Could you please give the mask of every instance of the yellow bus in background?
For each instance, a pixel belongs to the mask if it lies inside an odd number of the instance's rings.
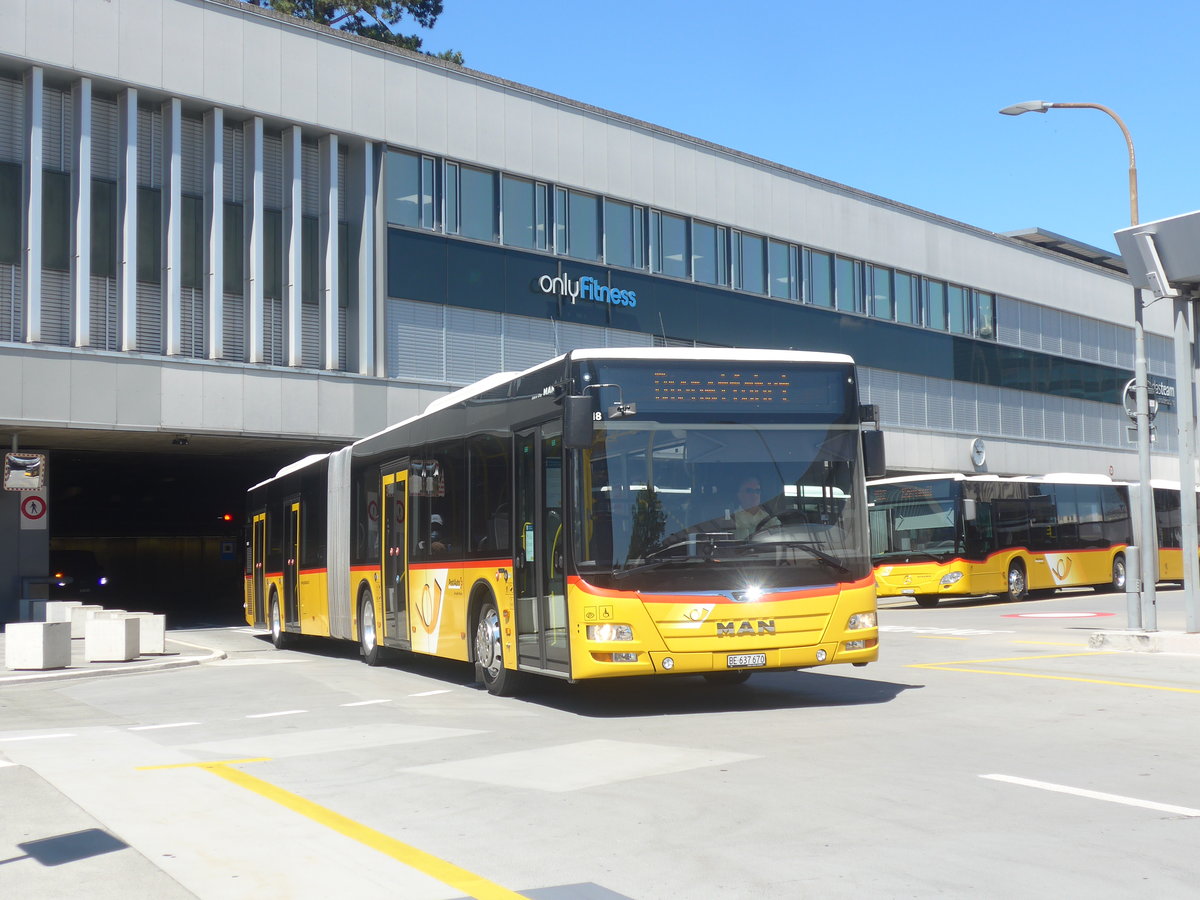
[[[942,598],[992,594],[1019,601],[1032,593],[1082,585],[1124,591],[1126,576],[1126,550],[1133,540],[1129,485],[1101,476],[1063,474],[1013,477],[948,473],[879,479],[868,483],[871,551],[879,597],[910,596],[919,606],[934,607]]]

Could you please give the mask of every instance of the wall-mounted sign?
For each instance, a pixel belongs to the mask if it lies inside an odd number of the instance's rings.
[[[44,489],[46,485],[47,459],[45,454],[12,451],[5,454],[3,476],[3,488],[8,491],[39,491]]]
[[[45,496],[39,493],[30,493],[23,497],[20,504],[20,530],[45,530],[48,526],[48,519],[47,515],[48,505]]]
[[[602,284],[597,279],[587,276],[572,280],[567,272],[560,275],[545,274],[539,277],[535,283],[542,293],[567,298],[573,304],[579,299],[630,307],[637,307],[637,296],[636,292]]]

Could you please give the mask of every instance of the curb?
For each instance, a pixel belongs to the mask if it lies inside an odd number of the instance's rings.
[[[1191,655],[1200,655],[1200,633],[1192,633],[1172,631],[1150,631],[1116,631],[1094,632],[1089,637],[1089,648],[1099,649]]]
[[[167,670],[198,665],[227,658],[226,652],[168,638],[167,642],[208,651],[206,656],[191,656],[111,667],[99,668],[75,668],[16,675],[0,675],[0,684],[17,683],[24,683],[47,680],[67,680],[88,677],[95,675],[115,675]]]

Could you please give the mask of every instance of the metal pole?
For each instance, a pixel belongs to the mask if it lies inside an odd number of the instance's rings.
[[[1135,391],[1138,465],[1138,479],[1140,483],[1141,533],[1135,536],[1141,552],[1142,601],[1140,622],[1130,621],[1129,627],[1157,631],[1156,601],[1157,563],[1157,540],[1153,503],[1150,426],[1148,387],[1148,372],[1141,292],[1134,288]],[[1082,103],[1053,103],[1048,106],[1060,108],[1092,108],[1105,113],[1118,125],[1126,142],[1129,160],[1128,177],[1131,226],[1139,224],[1139,204],[1135,150],[1132,138],[1124,122],[1113,110],[1100,104]]]
[[[1196,613],[1196,589],[1200,581],[1200,561],[1198,557],[1195,458],[1195,409],[1193,359],[1192,310],[1195,296],[1186,294],[1174,300],[1175,314],[1175,331],[1174,336],[1179,442],[1180,490],[1184,595],[1188,632],[1197,632]]]

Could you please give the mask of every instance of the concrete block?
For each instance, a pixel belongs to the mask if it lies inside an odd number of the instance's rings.
[[[140,655],[159,654],[165,654],[165,615],[142,612],[126,613],[130,618],[135,618],[139,624],[139,641]]]
[[[125,616],[115,616],[104,618],[93,616],[85,621],[84,658],[88,662],[127,661],[136,658],[139,654],[139,625],[136,618]]]
[[[46,622],[46,605],[49,601],[43,599],[23,597],[19,599],[19,622]]]
[[[8,624],[5,628],[5,665],[11,669],[42,669],[63,668],[69,666],[71,661],[71,624],[67,622],[28,622]]]
[[[102,607],[98,605],[78,605],[70,608],[71,635],[73,639],[80,639],[85,638],[85,632],[86,624],[98,611],[102,611]]]
[[[48,601],[45,608],[45,621],[50,622],[71,622],[71,617],[70,609],[77,607],[82,606],[82,601]]]

